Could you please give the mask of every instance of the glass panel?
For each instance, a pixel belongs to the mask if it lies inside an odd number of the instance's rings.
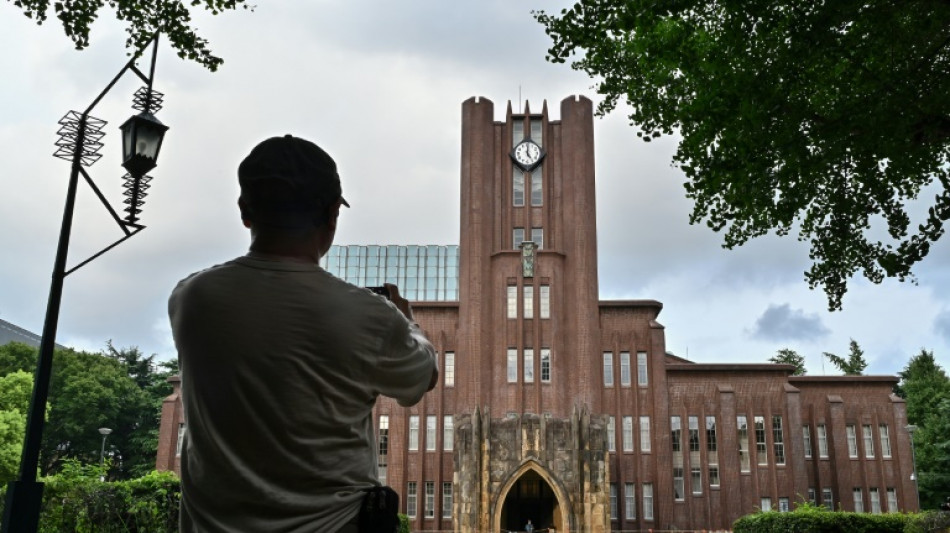
[[[542,167],[535,168],[530,176],[531,192],[531,205],[536,207],[543,205],[543,185]]]
[[[507,380],[509,383],[513,383],[517,382],[517,350],[514,348],[509,348],[507,354]]]
[[[513,233],[513,248],[518,249],[521,244],[525,239],[523,238],[525,237],[524,228],[514,228]]]
[[[613,386],[613,369],[612,352],[603,352],[603,365],[604,385],[610,387],[608,386]]]
[[[530,383],[534,381],[534,354],[533,349],[529,348],[525,348],[524,353],[523,370],[524,382]]]
[[[526,319],[533,319],[534,298],[533,300],[534,286],[523,286],[523,317]]]
[[[541,358],[540,362],[541,372],[541,381],[544,383],[549,383],[551,380],[551,358],[550,349],[546,348],[542,348],[540,356]]]
[[[524,125],[522,117],[512,117],[512,149],[524,139]]]
[[[648,384],[647,363],[647,356],[646,352],[637,352],[638,378],[638,386],[645,386]]]
[[[607,426],[607,448],[609,452],[616,452],[616,431],[615,416],[609,416]]]
[[[620,352],[620,382],[622,386],[629,386],[631,382],[630,353],[628,352]]]
[[[543,249],[543,228],[531,228],[531,240],[537,245],[537,249]]]
[[[530,120],[530,137],[538,146],[543,146],[543,124],[542,119],[538,118],[534,118]]]
[[[525,205],[525,174],[517,167],[513,167],[512,172],[512,181],[513,185],[512,192],[512,196],[513,206],[520,207]]]

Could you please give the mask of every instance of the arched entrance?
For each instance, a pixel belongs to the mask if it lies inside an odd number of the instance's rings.
[[[521,468],[518,475],[513,476],[513,481],[509,482],[507,492],[502,493],[503,500],[496,521],[500,531],[523,531],[529,519],[537,530],[556,527],[556,531],[567,531],[563,510],[558,497],[558,490],[550,484],[540,472],[533,467]]]

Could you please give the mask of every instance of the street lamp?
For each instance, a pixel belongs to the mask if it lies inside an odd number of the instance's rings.
[[[155,163],[166,128],[152,115],[161,109],[163,95],[152,88],[156,61],[159,34],[157,34],[133,56],[84,112],[70,111],[58,122],[61,126],[54,156],[71,161],[71,169],[61,227],[53,269],[51,285],[29,409],[18,479],[8,484],[2,522],[2,532],[33,533],[37,531],[44,484],[36,480],[43,432],[64,278],[145,228],[137,222],[150,177],[144,175]],[[90,166],[99,160],[106,122],[89,114],[127,71],[132,72],[147,85],[135,92],[132,108],[142,112],[123,125],[123,165],[130,171],[125,177],[127,216],[122,220],[83,167]],[[124,234],[120,239],[68,270],[66,264],[77,189],[80,174],[92,189]],[[143,73],[135,64],[149,46],[153,47],[148,74]]]
[[[102,445],[100,453],[100,469],[104,468],[104,451],[106,440],[108,436],[112,431],[112,429],[103,427],[104,428],[99,428],[99,432],[103,437],[102,441]]]
[[[920,512],[920,506],[919,483],[916,467],[916,458],[915,451],[914,434],[918,428],[916,425],[908,425],[904,427],[908,432],[912,449],[912,462],[913,468],[910,479],[914,482],[917,501],[917,511]]]

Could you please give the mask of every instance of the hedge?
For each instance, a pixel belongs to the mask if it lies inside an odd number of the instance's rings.
[[[950,524],[950,514],[930,512],[917,514],[899,513],[878,514],[831,511],[809,505],[802,505],[792,512],[762,512],[744,516],[737,520],[733,526],[733,533],[929,533],[946,533]]]

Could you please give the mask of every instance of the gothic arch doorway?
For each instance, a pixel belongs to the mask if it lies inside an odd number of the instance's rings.
[[[536,530],[551,528],[559,532],[569,531],[566,512],[567,506],[563,499],[563,493],[556,485],[551,483],[545,472],[539,471],[533,463],[524,466],[511,478],[502,491],[496,506],[495,531],[524,531],[526,524],[530,519]]]

